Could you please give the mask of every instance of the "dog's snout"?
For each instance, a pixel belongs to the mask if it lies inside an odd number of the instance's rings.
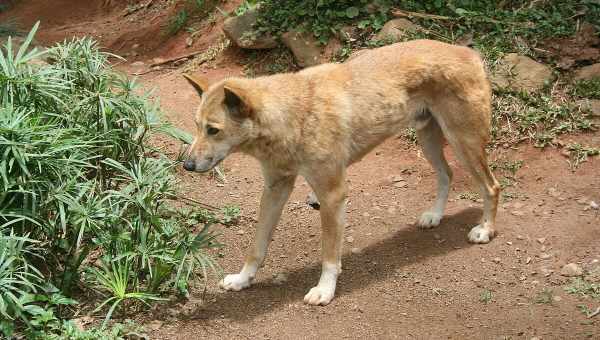
[[[196,167],[195,161],[190,159],[188,159],[184,161],[183,166],[185,170],[190,171],[194,171]]]

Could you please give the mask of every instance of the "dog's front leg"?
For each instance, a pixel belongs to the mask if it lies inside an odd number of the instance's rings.
[[[318,285],[312,288],[304,298],[305,302],[312,305],[328,305],[333,298],[335,293],[337,278],[341,271],[341,263],[342,241],[345,222],[346,191],[343,173],[335,176],[326,178],[320,183],[311,184],[317,195],[321,204],[320,212],[322,227],[322,271]]]
[[[249,287],[264,259],[272,236],[273,227],[278,223],[283,207],[287,201],[292,190],[297,175],[283,174],[267,168],[263,168],[263,175],[265,182],[259,210],[259,217],[254,242],[246,257],[244,265],[240,273],[227,275],[220,283],[221,289],[237,291]]]

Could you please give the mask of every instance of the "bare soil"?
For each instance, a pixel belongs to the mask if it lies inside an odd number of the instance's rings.
[[[497,149],[490,154],[491,161],[523,160],[523,167],[517,171],[515,185],[504,190],[513,196],[503,198],[498,216],[498,236],[488,245],[469,245],[466,234],[481,216],[481,204],[469,199],[476,190],[447,147],[447,152],[455,177],[445,218],[437,229],[422,231],[414,225],[417,216],[434,202],[435,175],[417,147],[401,137],[387,141],[349,170],[349,203],[343,268],[335,298],[326,308],[303,305],[302,297],[319,279],[320,230],[318,213],[303,202],[310,189],[303,180],[299,180],[275,233],[268,257],[253,286],[241,292],[223,292],[211,281],[205,292],[195,291],[189,301],[156,308],[151,313],[129,316],[144,324],[152,339],[231,339],[235,338],[296,339],[328,338],[505,339],[600,339],[600,317],[588,318],[576,306],[583,304],[594,310],[600,302],[567,294],[564,289],[570,281],[559,273],[564,264],[574,262],[587,269],[600,266],[600,211],[589,208],[589,201],[600,202],[600,160],[591,158],[572,173],[562,153],[552,149],[540,150],[526,144]],[[186,47],[185,33],[159,41],[170,12],[168,1],[154,1],[157,11],[150,9],[136,13],[133,20],[123,19],[124,4],[114,1],[106,8],[101,5],[107,1],[24,1],[0,16],[0,20],[15,15],[25,27],[41,18],[40,42],[47,44],[73,36],[91,35],[110,50],[131,56],[127,62],[119,66],[122,71],[132,73],[139,69],[129,63],[139,59],[164,58],[208,47],[219,35],[222,18],[216,20],[192,47]],[[178,169],[182,192],[189,197],[218,206],[234,204],[242,208],[240,224],[230,227],[218,226],[225,247],[221,249],[219,262],[227,273],[237,271],[252,239],[262,183],[258,163],[249,157],[235,154],[224,161],[225,183],[209,175],[190,174]],[[200,101],[181,76],[181,68],[159,70],[143,75],[140,80],[150,88],[154,88],[169,121],[193,133],[192,113]],[[214,62],[202,65],[198,71],[213,79],[240,74],[244,63],[238,52],[230,48]],[[153,142],[173,158],[181,148],[178,142],[158,137]],[[600,146],[600,135],[594,134],[567,137],[596,147]],[[393,176],[402,176],[408,184],[403,189],[394,185]],[[222,3],[224,10],[232,10],[239,2]],[[274,276],[284,277],[286,282],[278,283]]]

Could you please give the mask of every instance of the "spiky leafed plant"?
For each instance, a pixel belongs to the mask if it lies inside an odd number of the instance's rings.
[[[88,38],[66,41],[44,51],[28,48],[36,31],[36,25],[19,48],[14,46],[10,38],[0,52],[0,242],[16,238],[37,246],[29,251],[7,252],[0,243],[0,314],[11,319],[19,317],[32,328],[42,323],[28,322],[34,318],[51,318],[50,314],[23,305],[20,301],[39,308],[52,299],[21,300],[31,294],[57,294],[53,286],[64,296],[72,296],[81,290],[96,289],[110,296],[96,310],[110,304],[107,320],[124,300],[133,299],[148,303],[160,300],[160,294],[179,291],[186,292],[195,272],[206,278],[208,269],[219,270],[204,250],[217,245],[207,226],[197,233],[182,213],[168,206],[177,197],[173,163],[144,143],[151,133],[164,133],[189,142],[189,135],[159,121],[160,109],[144,94],[137,94],[137,83],[111,70],[109,59],[118,57],[103,52]],[[197,214],[208,218],[193,223],[209,223],[208,214]],[[85,262],[88,271],[81,270]]]

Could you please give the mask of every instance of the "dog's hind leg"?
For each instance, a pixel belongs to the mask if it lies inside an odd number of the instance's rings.
[[[422,148],[425,157],[435,170],[437,177],[437,193],[435,202],[429,210],[423,212],[417,224],[423,228],[429,228],[438,226],[443,215],[447,202],[449,192],[449,188],[452,177],[452,173],[444,156],[443,147],[444,139],[443,134],[437,122],[431,117],[426,124],[416,130],[418,140]]]
[[[279,221],[283,207],[287,201],[293,189],[294,183],[296,178],[296,174],[290,175],[289,173],[283,174],[271,169],[263,168],[263,175],[265,182],[259,210],[259,215],[254,242],[247,256],[243,267],[240,273],[227,275],[220,283],[221,289],[237,291],[249,287],[253,280],[259,267],[261,266],[265,258],[272,235],[273,228]]]
[[[343,235],[345,223],[346,189],[344,171],[343,169],[334,173],[327,174],[327,171],[323,171],[316,176],[307,179],[320,201],[320,210],[322,229],[322,272],[318,284],[307,293],[304,298],[305,302],[312,305],[327,305],[334,297],[338,275],[341,273],[341,258]]]
[[[443,101],[443,105],[433,110],[434,114],[448,141],[454,150],[457,157],[469,172],[479,187],[484,201],[483,215],[480,224],[472,228],[468,235],[469,241],[476,243],[488,243],[495,235],[495,221],[500,191],[500,186],[489,168],[485,148],[486,144],[489,139],[490,118],[489,107],[485,102],[476,98],[469,100],[460,100],[450,97]],[[451,112],[460,112],[460,114],[455,114]]]

